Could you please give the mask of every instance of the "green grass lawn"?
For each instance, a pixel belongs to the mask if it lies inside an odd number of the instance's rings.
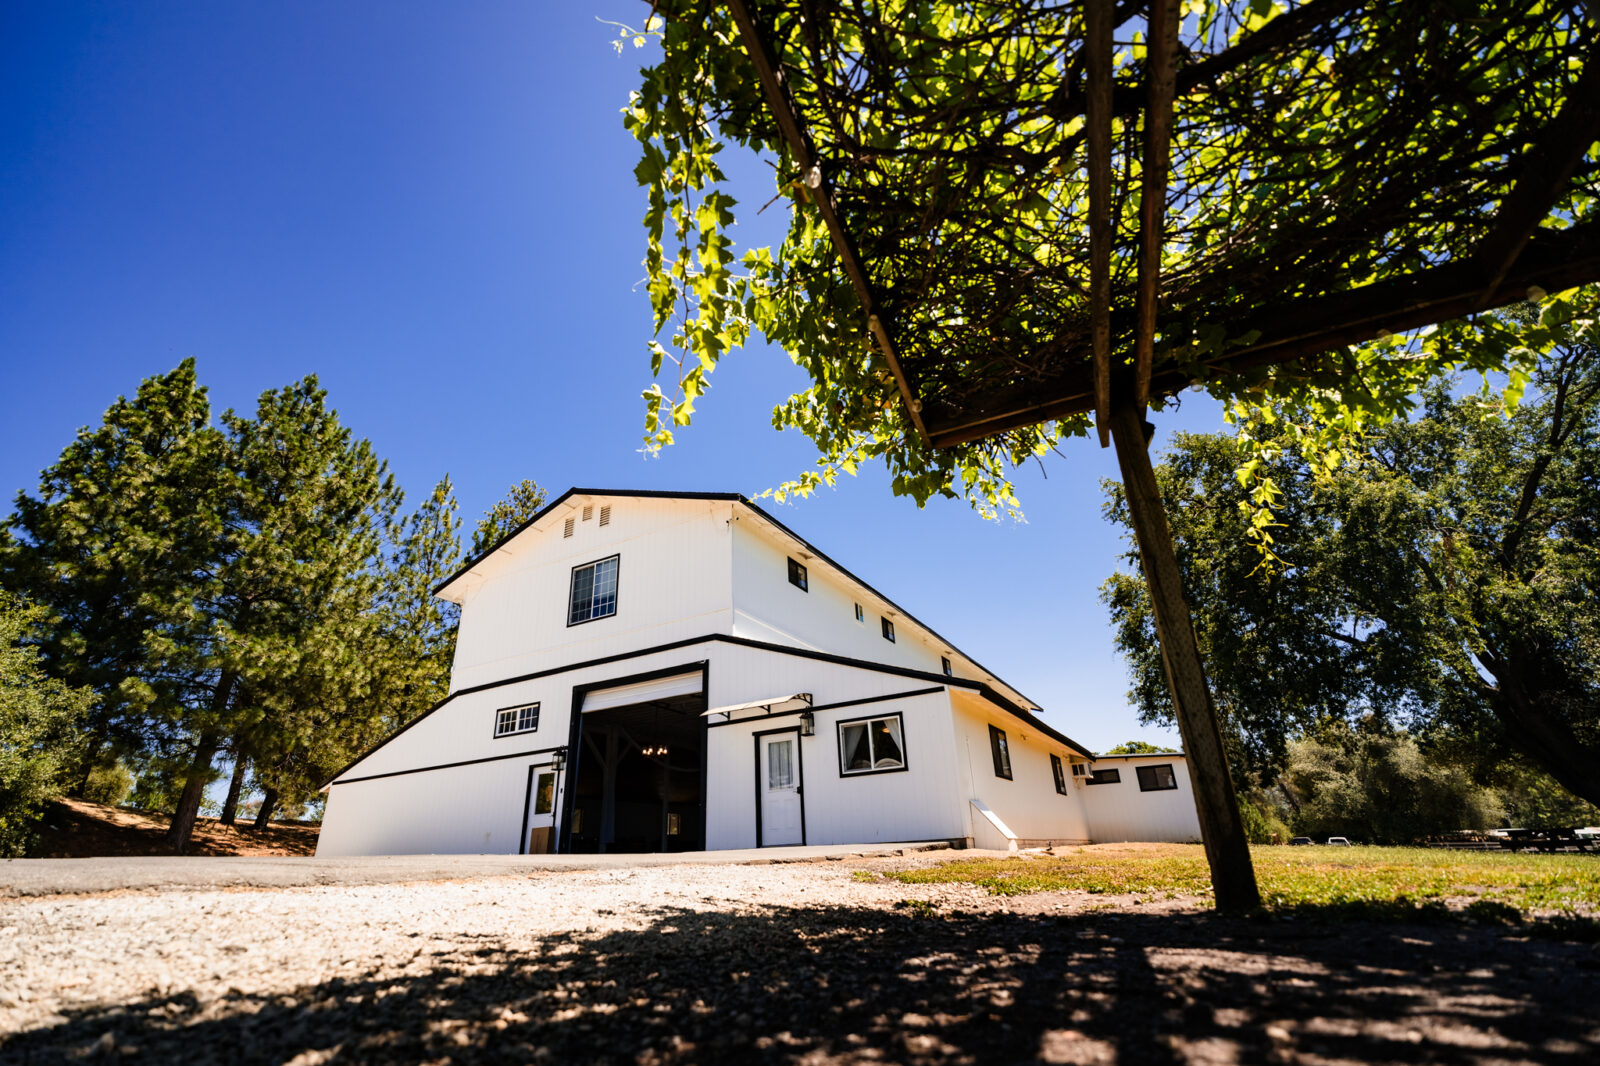
[[[1470,915],[1508,921],[1533,915],[1592,919],[1600,916],[1600,855],[1522,854],[1399,847],[1361,847],[1349,848],[1272,846],[1251,848],[1265,906],[1273,910],[1357,908],[1362,910],[1466,907]],[[1207,897],[1210,893],[1209,871],[1200,845],[1134,845],[1075,849],[1054,855],[967,859],[884,875],[906,883],[962,882],[980,885],[996,896],[1064,890],[1158,898]]]

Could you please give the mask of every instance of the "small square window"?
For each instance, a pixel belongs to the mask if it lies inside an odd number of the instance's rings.
[[[619,556],[572,568],[568,625],[575,625],[596,619],[615,615],[617,606],[618,568]]]
[[[1172,764],[1136,767],[1136,771],[1141,791],[1174,790],[1178,788]]]
[[[538,728],[539,714],[539,703],[534,703],[522,706],[499,709],[496,713],[494,736],[498,737],[534,731]]]
[[[787,561],[789,583],[804,591],[808,591],[808,583],[806,567],[790,557]]]
[[[950,658],[941,656],[941,660],[942,672],[947,676],[953,677],[953,668]]]
[[[992,725],[988,726],[995,776],[1009,780],[1013,779],[1013,775],[1009,752],[1008,738],[1005,732]]]
[[[858,602],[854,607],[855,618],[858,623],[864,623],[864,611],[862,606]]]
[[[894,623],[889,619],[884,616],[881,620],[881,627],[883,638],[891,642],[895,642],[895,636]]]
[[[1113,768],[1097,769],[1089,776],[1086,783],[1090,785],[1100,785],[1114,783],[1120,783],[1120,770]]]
[[[1058,755],[1052,753],[1050,757],[1055,788],[1058,793],[1064,795],[1068,795],[1068,790],[1066,776],[1062,762]]]
[[[838,732],[841,776],[906,769],[902,715],[885,716],[838,723]]]

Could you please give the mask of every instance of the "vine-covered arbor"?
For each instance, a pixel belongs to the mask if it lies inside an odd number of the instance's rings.
[[[1600,32],[1587,3],[1484,0],[1069,0],[664,0],[663,61],[650,71],[629,122],[646,147],[639,178],[652,189],[652,284],[658,327],[676,319],[684,401],[692,401],[720,352],[757,328],[794,353],[814,384],[779,410],[779,421],[806,430],[835,462],[883,456],[906,490],[922,496],[959,478],[982,482],[997,460],[1018,461],[1094,424],[1103,444],[1116,439],[1222,907],[1251,906],[1255,887],[1146,449],[1145,410],[1192,385],[1226,398],[1331,396],[1354,408],[1402,395],[1449,357],[1403,336],[1407,331],[1600,279],[1600,226],[1593,209],[1600,169]],[[722,140],[766,152],[794,209],[786,243],[735,272],[725,249],[733,204],[715,191]]]

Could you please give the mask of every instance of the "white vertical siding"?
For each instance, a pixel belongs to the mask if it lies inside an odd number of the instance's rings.
[[[1122,780],[1114,784],[1085,785],[1078,791],[1084,800],[1092,839],[1098,842],[1146,841],[1189,842],[1200,841],[1200,828],[1186,761],[1182,756],[1152,755],[1133,758],[1106,758],[1092,764],[1093,769],[1116,768]],[[1178,789],[1147,792],[1140,791],[1136,766],[1171,765]]]
[[[574,496],[563,509],[551,513],[480,566],[484,573],[463,604],[452,676],[452,689],[460,689],[571,663],[731,629],[730,504],[718,501]],[[617,613],[574,626],[567,625],[572,568],[619,555]],[[601,504],[611,507],[611,522],[602,528],[597,521]],[[561,535],[566,517],[574,517],[574,537]],[[585,523],[580,516],[585,505],[592,506],[594,517]]]
[[[961,810],[964,799],[951,789],[956,769],[949,718],[949,696],[942,688],[924,695],[828,710],[827,705],[935,687],[937,683],[735,645],[717,645],[710,668],[711,707],[797,692],[812,692],[815,707],[815,735],[800,741],[807,843],[863,843],[956,838],[966,836]],[[795,715],[767,717],[757,712],[744,712],[733,725],[715,725],[708,733],[707,847],[714,849],[757,847],[755,734],[799,724]],[[901,714],[908,770],[860,777],[840,775],[837,726],[840,721],[894,713]]]
[[[1089,821],[1078,791],[1069,786],[1067,796],[1056,792],[1049,755],[1057,754],[1070,774],[1069,750],[1033,728],[969,693],[954,693],[955,741],[969,797],[983,801],[1022,840],[1082,841],[1090,839]],[[1006,733],[1013,777],[1009,781],[995,774],[988,728],[991,723]]]
[[[408,854],[518,853],[530,765],[548,763],[549,755],[366,780],[331,788],[317,847],[317,856]]]
[[[849,587],[831,567],[818,558],[802,559],[794,546],[758,517],[747,516],[735,523],[733,543],[733,578],[734,634],[754,639],[787,644],[939,674],[945,649],[930,642],[901,614],[894,615],[896,638],[892,643],[883,637],[880,621],[885,613],[864,594]],[[808,591],[803,591],[789,583],[786,559],[793,557],[808,568]],[[866,616],[860,624],[855,620],[854,604],[862,603]]]

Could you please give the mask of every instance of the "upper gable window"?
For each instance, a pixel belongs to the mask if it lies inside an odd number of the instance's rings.
[[[854,607],[855,618],[858,623],[864,623],[864,611],[862,606],[858,602]]]
[[[941,662],[942,672],[947,676],[953,676],[953,669],[951,661],[948,657],[941,656]]]
[[[789,583],[804,591],[808,591],[808,577],[806,567],[790,557],[787,561],[788,579]]]
[[[891,642],[895,642],[895,631],[893,622],[885,616],[881,620],[881,627],[883,638]]]
[[[613,556],[606,559],[573,568],[570,594],[568,626],[615,615],[617,603],[617,584],[619,556]]]

